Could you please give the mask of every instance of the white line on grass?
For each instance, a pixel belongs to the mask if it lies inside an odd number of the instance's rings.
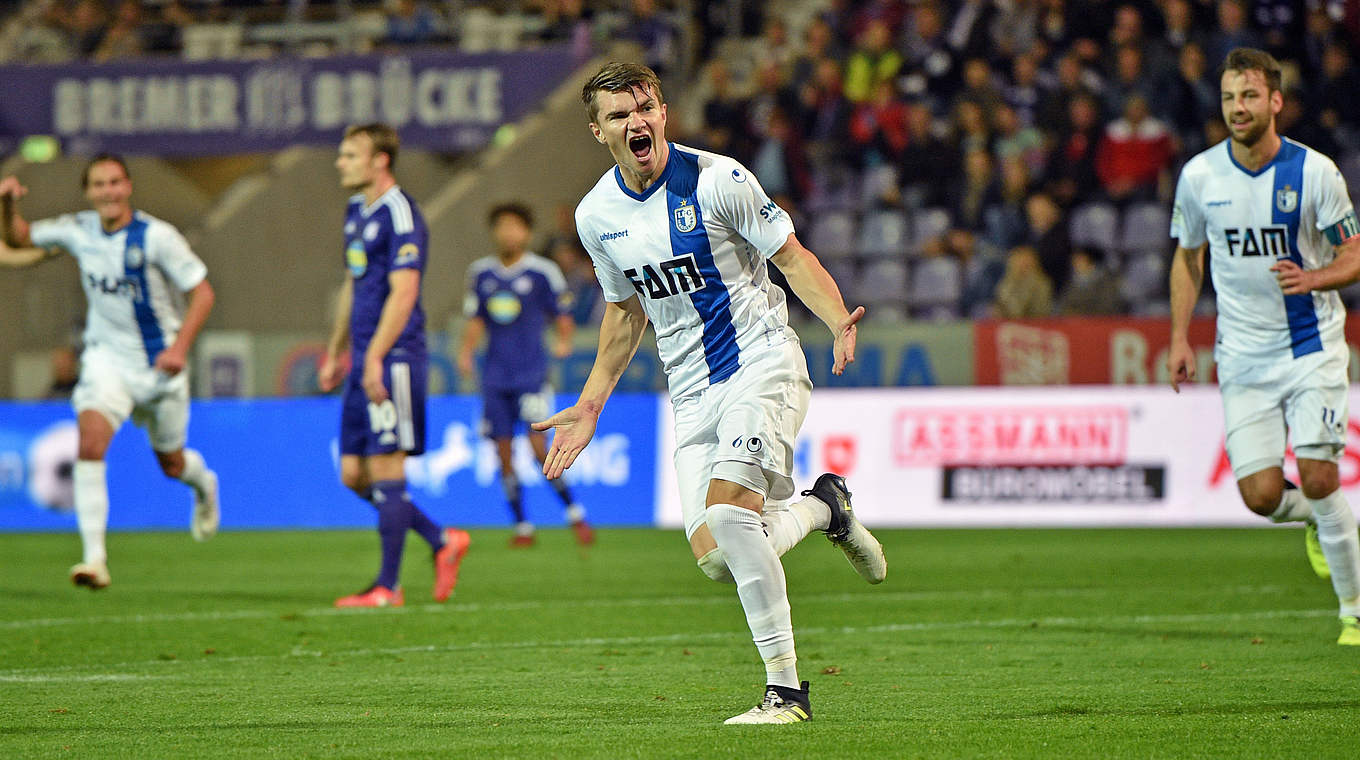
[[[15,630],[69,626],[172,623],[181,622],[269,619],[293,616],[304,618],[372,614],[372,610],[325,607],[299,611],[254,609],[80,617],[19,619],[0,622],[0,630]],[[730,604],[731,596],[712,594],[703,596],[686,596],[528,600],[512,602],[427,604],[382,610],[383,615],[407,614],[501,612],[586,607],[593,609],[721,604]],[[798,604],[839,603],[871,603],[950,600],[974,600],[996,598],[1019,600],[1028,598],[1073,597],[1108,595],[1111,589],[1099,587],[1074,588],[1031,588],[1018,591],[981,589],[969,590],[835,593],[831,594],[793,594],[793,601]],[[1197,589],[1202,593],[1212,596],[1272,595],[1291,590],[1281,585],[1237,586]]]
[[[0,682],[20,680],[23,676],[32,676],[37,680],[62,680],[58,673],[103,668],[126,669],[165,666],[175,667],[195,663],[238,663],[300,658],[336,660],[346,658],[509,649],[560,649],[578,650],[584,647],[607,647],[676,644],[691,644],[701,641],[734,639],[741,640],[748,636],[747,631],[728,630],[643,636],[599,637],[546,640],[489,641],[324,651],[295,646],[283,653],[204,658],[197,660],[153,660],[102,665],[75,665],[40,668],[23,668],[0,671]],[[913,623],[894,623],[866,626],[822,627],[797,627],[794,634],[803,637],[831,634],[852,635],[973,629],[1027,628],[1077,628],[1091,626],[1223,623],[1274,619],[1334,617],[1335,611],[1314,609],[1295,609],[1229,613],[977,619]],[[120,674],[112,674],[111,680],[119,680]],[[99,676],[86,677],[95,681]]]
[[[119,673],[84,675],[72,674],[0,674],[0,683],[45,683],[68,682],[113,682],[169,679],[175,677],[167,675],[133,674]]]

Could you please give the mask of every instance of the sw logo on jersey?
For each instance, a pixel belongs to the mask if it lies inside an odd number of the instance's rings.
[[[394,261],[394,266],[402,266],[412,263],[419,259],[420,253],[419,247],[413,243],[406,243],[399,248],[397,255]]]
[[[660,299],[701,290],[706,286],[704,279],[692,254],[688,254],[655,265],[645,264],[638,268],[625,269],[623,273],[629,280],[639,295],[647,298]],[[677,215],[681,209],[677,209]]]
[[[675,209],[674,213],[675,225],[678,232],[685,233],[689,232],[695,229],[697,225],[697,212],[695,207],[690,205],[681,205]]]
[[[1267,256],[1278,259],[1291,257],[1287,227],[1283,225],[1274,225],[1260,228],[1224,228],[1224,234],[1230,256]]]
[[[1288,185],[1276,191],[1276,205],[1279,211],[1286,214],[1291,213],[1297,208],[1298,202],[1298,192],[1293,189]]]

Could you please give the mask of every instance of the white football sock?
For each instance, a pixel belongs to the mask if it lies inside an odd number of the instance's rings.
[[[178,480],[188,485],[201,495],[207,486],[206,477],[208,469],[204,460],[200,453],[193,449],[185,448],[183,452],[184,466]]]
[[[1342,615],[1360,615],[1360,540],[1357,536],[1357,522],[1340,489],[1323,498],[1309,500],[1317,523],[1319,541],[1331,572],[1333,587],[1340,601]]]
[[[107,554],[105,542],[109,507],[106,480],[106,465],[105,461],[78,460],[73,467],[74,496],[77,519],[83,547],[83,562],[90,564],[107,564]]]
[[[788,551],[814,530],[825,530],[829,524],[831,510],[820,500],[810,496],[783,507],[767,507],[761,517],[770,541],[777,555],[781,556]]]
[[[706,520],[715,541],[722,550],[727,565],[737,584],[738,594],[757,648],[766,664],[767,683],[797,689],[799,685],[795,664],[796,660],[790,612],[783,569],[778,557],[764,532],[760,516],[756,512],[733,505],[717,504],[707,508]]]
[[[1309,502],[1304,496],[1302,491],[1297,489],[1287,489],[1283,492],[1280,504],[1270,516],[1271,520],[1276,523],[1295,522],[1314,522],[1314,512]]]

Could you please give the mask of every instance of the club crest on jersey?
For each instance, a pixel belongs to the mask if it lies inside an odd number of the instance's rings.
[[[145,257],[143,249],[138,246],[134,245],[128,247],[125,252],[125,267],[128,269],[138,269],[142,267],[144,263]]]
[[[1282,213],[1291,213],[1297,208],[1298,202],[1298,194],[1290,185],[1286,185],[1281,189],[1277,190],[1275,198],[1277,209]]]
[[[689,232],[695,229],[697,225],[697,211],[695,207],[688,204],[687,200],[682,200],[680,206],[675,209],[674,214],[675,226],[678,232],[685,233]]]

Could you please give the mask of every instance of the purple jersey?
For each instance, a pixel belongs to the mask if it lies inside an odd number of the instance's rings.
[[[365,206],[363,195],[352,196],[348,205],[344,229],[346,263],[353,280],[353,298],[350,327],[355,371],[361,371],[363,356],[376,329],[386,300],[390,292],[388,276],[393,270],[410,269],[423,273],[427,252],[428,234],[425,222],[414,200],[397,186],[393,186],[371,205]],[[407,322],[388,355],[425,356],[424,313],[418,298]]]
[[[476,260],[468,270],[468,292],[465,304],[465,316],[482,318],[488,330],[488,345],[483,377],[483,390],[502,390],[539,391],[547,379],[547,360],[543,343],[543,334],[548,322],[564,312],[569,297],[561,271],[551,260],[526,252],[514,265],[505,268],[494,256]]]

